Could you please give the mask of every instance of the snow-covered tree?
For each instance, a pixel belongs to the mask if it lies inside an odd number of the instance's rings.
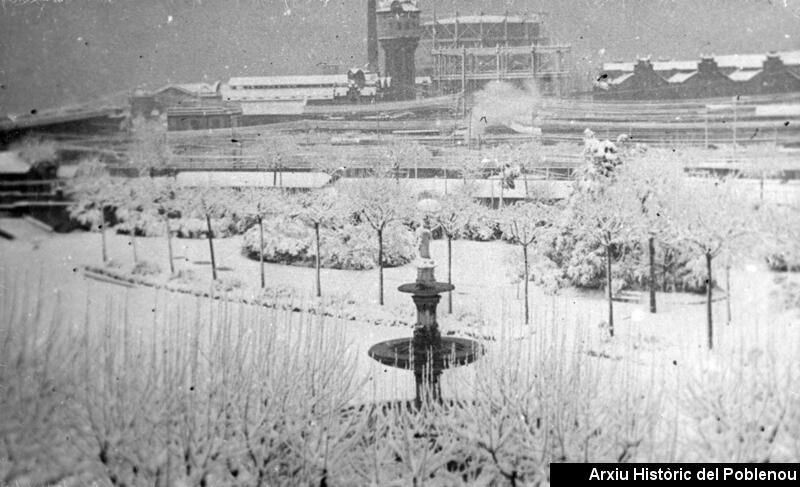
[[[221,188],[210,186],[200,186],[193,188],[187,188],[183,193],[182,204],[182,215],[193,215],[206,220],[207,229],[207,233],[213,280],[217,281],[217,274],[216,259],[213,242],[213,231],[211,223],[211,218],[221,217],[232,208],[236,208],[236,198],[235,193],[225,188]]]
[[[538,202],[520,202],[501,209],[501,228],[504,235],[507,239],[521,247],[523,251],[524,275],[524,318],[525,324],[529,324],[529,247],[534,244],[541,233],[552,221],[553,209]]]
[[[402,182],[386,178],[371,177],[349,184],[341,189],[342,193],[348,195],[350,209],[363,221],[370,225],[376,232],[378,243],[378,249],[377,262],[379,270],[379,304],[384,305],[383,280],[383,238],[386,227],[390,224],[401,221],[411,216],[414,211],[413,200],[410,189]]]
[[[398,180],[401,173],[404,168],[412,168],[416,179],[418,167],[427,163],[430,159],[431,155],[429,151],[419,143],[401,139],[392,142],[385,146],[384,150],[385,154],[384,160],[374,169],[381,172],[378,177],[392,177]]]
[[[283,171],[287,166],[292,155],[296,153],[298,147],[295,140],[291,137],[282,135],[265,138],[257,143],[255,149],[256,155],[260,163],[273,172],[273,186],[278,187],[283,187]]]
[[[434,210],[430,216],[440,229],[447,240],[447,252],[448,284],[452,284],[452,241],[458,238],[463,230],[472,220],[478,212],[478,206],[467,193],[467,188],[462,188],[462,191],[452,192],[438,198],[439,205]],[[448,296],[448,313],[452,313],[452,291]]]
[[[334,187],[321,189],[300,194],[294,201],[295,207],[292,211],[295,216],[314,228],[315,242],[316,296],[321,297],[321,276],[320,229],[345,216],[343,211],[347,208],[342,204],[337,191]]]
[[[608,306],[608,324],[610,336],[614,336],[612,270],[613,254],[615,247],[628,241],[636,234],[641,206],[635,189],[627,185],[617,184],[606,185],[600,192],[588,191],[575,194],[570,202],[569,216],[577,234],[581,237],[595,242],[604,248],[606,260],[606,287]]]
[[[656,312],[656,304],[655,247],[666,235],[669,225],[666,215],[666,207],[670,198],[679,191],[684,179],[682,162],[671,156],[651,152],[641,157],[636,157],[628,162],[619,171],[619,179],[617,184],[633,188],[641,205],[640,220],[637,228],[641,231],[638,237],[647,241],[649,264],[649,275],[648,284],[650,296],[649,305],[651,314]]]
[[[277,214],[286,209],[287,205],[286,199],[273,191],[263,188],[244,188],[239,191],[235,191],[232,196],[234,199],[237,212],[246,217],[252,218],[256,220],[259,230],[259,255],[260,285],[262,289],[266,287],[264,260],[264,219]]]
[[[128,160],[139,176],[153,176],[158,171],[163,171],[169,163],[170,157],[170,151],[166,139],[166,129],[160,122],[138,118],[133,121],[131,132],[132,138],[130,147],[128,151]]]
[[[713,349],[713,319],[712,306],[713,280],[712,267],[713,259],[724,253],[732,256],[738,254],[751,235],[754,223],[753,214],[747,203],[736,197],[727,184],[717,181],[710,181],[691,186],[685,184],[683,191],[674,195],[670,204],[668,217],[673,238],[688,244],[704,255],[706,263],[707,321],[708,348]]]
[[[111,177],[105,165],[97,159],[90,159],[80,163],[74,177],[70,181],[68,190],[74,202],[69,208],[70,216],[85,225],[89,225],[91,229],[100,232],[102,244],[102,259],[104,264],[109,262],[106,239],[106,228],[105,210],[115,205],[119,197],[118,189],[119,185],[117,178]]]

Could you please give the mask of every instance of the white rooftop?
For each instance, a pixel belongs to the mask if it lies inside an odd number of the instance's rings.
[[[690,72],[680,72],[675,74],[666,80],[670,83],[682,83],[695,75],[698,71],[694,71]]]
[[[502,22],[514,23],[537,22],[536,18],[528,17],[524,17],[516,15],[470,15],[464,16],[442,18],[437,18],[435,22],[437,24],[455,24],[456,22],[460,24],[478,24],[482,23],[491,24],[504,23]],[[429,26],[434,25],[434,21],[424,22],[424,25]]]
[[[348,78],[346,74],[340,74],[338,75],[311,75],[289,76],[270,76],[248,77],[234,77],[229,80],[228,86],[298,86],[309,85],[348,85]]]
[[[761,69],[763,64],[767,57],[766,53],[760,54],[738,54],[711,56],[720,68],[737,68],[747,70],[754,70]],[[698,60],[658,61],[653,63],[654,71],[671,70],[677,70],[681,71],[697,69]],[[789,66],[796,66],[800,65],[800,50],[794,51],[785,51],[774,53],[781,59],[783,63]],[[630,62],[609,62],[602,65],[602,71],[633,71],[634,67],[634,63]]]
[[[616,85],[621,83],[633,76],[633,73],[627,73],[622,75],[608,81],[606,82],[611,85]]]
[[[30,164],[23,160],[17,152],[9,151],[0,152],[0,174],[25,174],[29,172],[31,168]]]
[[[756,75],[762,72],[760,70],[739,70],[732,73],[728,76],[731,80],[736,81],[748,81]]]
[[[206,186],[217,187],[276,187],[273,183],[273,172],[239,171],[186,171],[176,174],[176,181],[180,186],[189,187],[202,187]],[[330,176],[324,173],[310,172],[283,172],[278,179],[281,188],[317,188],[322,187],[330,181]]]

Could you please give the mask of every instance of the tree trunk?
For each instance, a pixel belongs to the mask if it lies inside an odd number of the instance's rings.
[[[321,298],[321,281],[320,270],[321,266],[320,247],[320,225],[317,221],[314,226],[315,230],[316,250],[316,296]]]
[[[136,238],[134,234],[134,230],[131,230],[130,240],[132,249],[134,264],[135,265],[137,265],[139,261],[138,258],[138,253],[137,249]]]
[[[656,284],[655,257],[655,248],[654,237],[650,236],[648,240],[649,260],[649,283],[650,313],[656,313]]]
[[[101,216],[100,233],[101,231],[101,241],[102,259],[104,264],[108,264],[108,257],[106,237],[105,220],[103,216]]]
[[[525,195],[525,199],[526,201],[530,199],[529,194],[529,188],[528,184],[527,173],[523,171],[522,174],[524,182]]]
[[[529,284],[528,251],[527,245],[523,245],[524,267],[524,302],[525,324],[528,325],[529,323]]]
[[[378,256],[379,278],[379,305],[384,305],[383,280],[384,279],[383,272],[383,247],[382,228],[377,231],[378,235]]]
[[[165,217],[165,226],[167,239],[170,274],[172,275],[175,274],[173,252],[171,236],[171,230],[168,217]]]
[[[262,290],[265,288],[265,280],[264,257],[263,253],[264,251],[264,239],[263,222],[263,218],[259,216],[258,220],[260,244],[259,251],[260,277],[260,282]]]
[[[503,170],[501,174],[500,182],[499,197],[499,208],[502,208],[504,205],[504,179],[505,175]]]
[[[210,216],[206,213],[207,233],[209,245],[212,271],[212,279],[216,281],[217,279],[217,273],[216,266],[214,249],[213,244],[213,234],[211,225]]]
[[[608,306],[608,320],[610,336],[614,336],[613,304],[612,283],[612,265],[611,246],[609,245],[605,247],[606,255],[606,282]]]
[[[710,351],[713,347],[713,330],[712,307],[712,256],[710,252],[706,252],[707,276],[707,325],[708,347]]]
[[[448,284],[452,284],[452,238],[448,234],[447,239],[447,251],[448,273]],[[452,290],[448,292],[448,313],[452,315],[453,309],[453,303]]]
[[[731,321],[731,307],[730,284],[730,264],[728,264],[725,269],[726,273],[726,304],[727,318],[726,325],[730,325]]]

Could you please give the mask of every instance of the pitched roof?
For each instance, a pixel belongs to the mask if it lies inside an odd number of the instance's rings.
[[[634,63],[630,62],[612,62],[608,63],[602,63],[602,71],[633,71],[634,67]]]
[[[659,61],[653,62],[654,70],[659,71],[668,71],[672,70],[685,71],[692,71],[696,70],[698,65],[698,61],[694,60],[695,61]]]
[[[606,82],[610,85],[615,85],[620,84],[634,75],[634,73],[627,73],[622,75],[608,81]]]
[[[762,72],[761,70],[738,70],[727,76],[734,81],[741,82],[748,81],[756,75]]]
[[[767,54],[733,54],[714,56],[712,58],[720,68],[736,68],[746,70],[754,70],[761,69],[763,64],[767,57]],[[698,60],[678,60],[674,61],[659,61],[653,62],[654,71],[675,70],[682,71],[697,70]],[[789,66],[793,66],[800,65],[800,50],[795,51],[786,51],[774,53],[781,59],[783,63]],[[614,61],[602,64],[602,71],[632,71],[635,63]]]
[[[697,71],[687,72],[680,72],[675,74],[666,80],[670,83],[682,83],[689,79],[697,73]]]

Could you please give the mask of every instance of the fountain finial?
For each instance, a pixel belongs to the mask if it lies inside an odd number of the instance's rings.
[[[430,241],[432,237],[432,233],[430,229],[427,224],[420,228],[419,234],[419,238],[418,257],[421,259],[430,259],[430,248],[429,250]]]

